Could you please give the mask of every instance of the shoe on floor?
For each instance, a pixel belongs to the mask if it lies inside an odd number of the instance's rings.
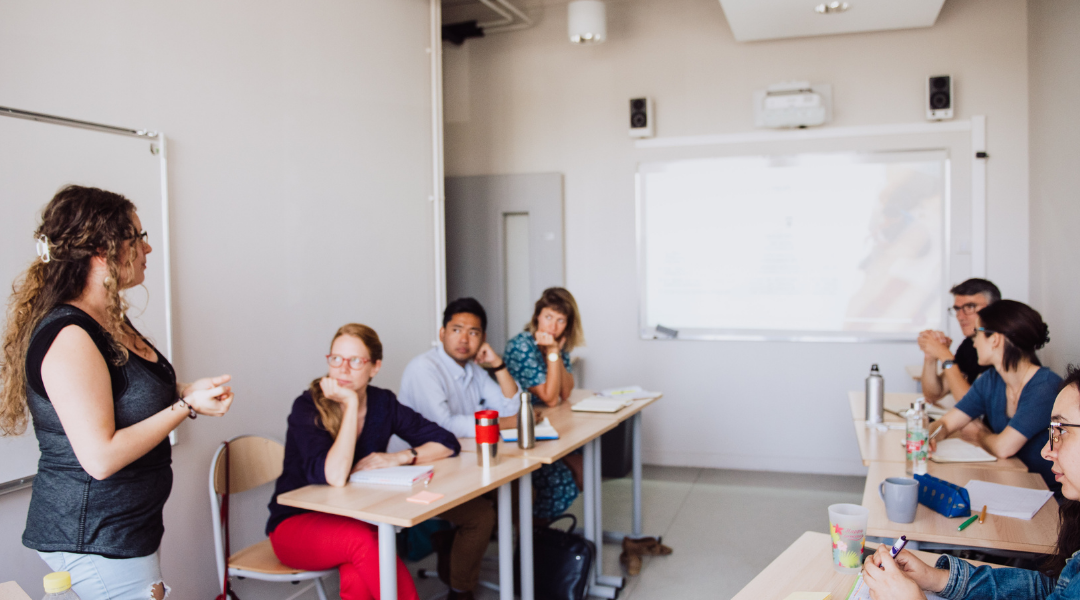
[[[672,555],[673,549],[662,544],[660,539],[651,537],[647,537],[635,539],[624,537],[622,543],[624,552],[641,556],[647,555],[654,556]]]
[[[635,576],[640,573],[642,565],[642,559],[640,555],[630,553],[624,550],[619,557],[620,564],[625,568],[628,575],[631,576]]]

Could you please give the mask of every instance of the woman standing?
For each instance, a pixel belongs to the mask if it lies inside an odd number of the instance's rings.
[[[329,374],[312,382],[310,388],[295,400],[288,420],[283,471],[277,482],[266,529],[276,555],[284,565],[307,570],[339,569],[342,600],[367,600],[379,597],[378,529],[373,525],[347,517],[303,510],[277,503],[277,495],[312,484],[346,485],[351,474],[361,470],[426,463],[457,454],[461,446],[452,434],[400,403],[392,392],[368,384],[381,368],[382,345],[376,332],[363,324],[346,324],[335,333],[327,359]],[[402,560],[396,561],[399,598],[417,599],[416,588]],[[395,433],[414,447],[395,453],[386,453],[388,442]]]
[[[172,486],[171,449],[166,436],[187,417],[225,415],[233,401],[228,374],[178,385],[172,366],[128,321],[122,290],[142,284],[150,247],[133,204],[122,196],[95,188],[69,186],[59,191],[45,208],[36,233],[39,257],[17,282],[10,302],[3,352],[0,430],[8,436],[25,431],[29,411],[41,452],[23,537],[24,545],[37,551],[52,569],[70,571],[73,589],[83,600],[163,598],[167,589],[161,577],[158,551],[164,530],[162,511]]]
[[[929,428],[931,434],[940,429],[940,440],[957,431],[963,439],[983,448],[998,458],[1018,457],[1032,472],[1042,475],[1050,490],[1060,495],[1060,484],[1055,481],[1049,463],[1040,453],[1047,440],[1047,427],[1051,419],[1051,411],[1061,378],[1039,362],[1036,352],[1049,341],[1048,328],[1037,311],[1018,301],[1001,300],[980,310],[973,340],[980,365],[994,367],[981,374],[957,405]],[[976,419],[985,415],[987,425]]]
[[[504,361],[511,375],[523,389],[527,389],[538,402],[549,407],[554,407],[567,400],[575,384],[570,359],[570,351],[585,343],[575,298],[564,288],[554,287],[546,289],[535,304],[533,316],[523,331],[508,341],[504,355]],[[555,463],[543,466],[532,475],[536,497],[534,503],[534,517],[539,520],[550,520],[564,513],[572,504],[582,486],[583,476],[583,458],[581,452],[576,452]]]

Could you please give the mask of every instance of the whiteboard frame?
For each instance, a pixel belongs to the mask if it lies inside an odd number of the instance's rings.
[[[679,329],[676,337],[665,335],[649,325],[647,321],[644,224],[643,214],[644,206],[642,173],[638,169],[635,173],[635,238],[638,285],[638,327],[640,340],[672,340],[766,342],[773,341],[792,342],[867,343],[910,343],[916,341],[917,333],[886,333],[874,335],[861,332],[788,331],[709,329]],[[985,266],[985,158],[976,158],[976,152],[983,152],[983,147],[975,142],[985,140],[985,117],[975,117],[982,120],[978,133],[967,123],[936,130],[955,131],[972,130],[973,185],[971,190],[972,214],[972,277],[982,277]],[[924,151],[945,152],[943,209],[944,247],[942,281],[943,287],[948,285],[952,269],[952,165],[955,158],[949,148],[934,148],[863,151],[853,152],[857,154],[887,154]],[[855,136],[877,136],[883,133],[881,127],[869,127]],[[776,136],[790,132],[761,132],[768,138],[756,141],[786,141]],[[749,134],[737,134],[731,143],[745,143]],[[885,133],[912,133],[904,128],[893,128]],[[708,136],[709,141],[700,145],[716,145],[718,136]],[[822,137],[828,138],[852,136],[831,134]],[[792,153],[778,152],[769,156],[786,156]],[[682,141],[672,146],[695,145]],[[678,159],[647,162],[678,162]],[[983,178],[983,186],[977,186],[979,176]],[[925,131],[921,124],[917,124],[919,132]],[[802,129],[789,133],[804,134]],[[796,139],[807,139],[806,135],[801,135]],[[974,168],[981,163],[982,171]],[[754,155],[764,154],[756,151]]]
[[[170,363],[173,359],[173,327],[169,205],[166,137],[164,133],[145,129],[133,129],[109,125],[0,106],[0,116],[8,117],[95,131],[117,135],[138,138],[151,141],[151,151],[158,156],[160,172],[162,222],[163,239],[162,246],[164,271],[165,321],[165,343],[162,349]],[[31,487],[36,473],[0,483],[0,495]]]

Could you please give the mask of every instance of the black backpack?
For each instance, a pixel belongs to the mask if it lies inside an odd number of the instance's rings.
[[[535,596],[536,600],[584,600],[589,582],[590,571],[595,560],[596,550],[593,542],[586,540],[583,536],[572,533],[577,525],[576,516],[565,514],[550,522],[547,526],[534,528],[533,541]],[[515,594],[520,595],[521,582],[520,571],[520,547],[514,551],[514,578]],[[559,521],[567,518],[571,520],[571,526],[565,531],[552,527]]]

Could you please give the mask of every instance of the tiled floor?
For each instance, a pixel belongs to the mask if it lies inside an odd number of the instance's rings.
[[[806,530],[828,532],[827,506],[839,502],[860,503],[864,484],[862,477],[850,477],[687,468],[645,467],[643,487],[643,525],[646,535],[660,535],[675,552],[667,557],[646,557],[641,575],[630,579],[619,597],[628,600],[701,598],[720,599],[730,598]],[[604,481],[604,523],[607,530],[630,531],[630,479]],[[619,547],[608,543],[604,549],[605,574],[620,574]],[[437,580],[418,580],[420,598],[431,599],[446,589]],[[497,563],[491,559],[485,564],[484,579],[498,581]],[[483,600],[497,600],[498,593],[483,588],[477,596]],[[414,574],[418,566],[433,568],[433,557],[409,568]],[[581,519],[580,500],[570,510]],[[493,543],[488,555],[497,557],[497,549]]]

